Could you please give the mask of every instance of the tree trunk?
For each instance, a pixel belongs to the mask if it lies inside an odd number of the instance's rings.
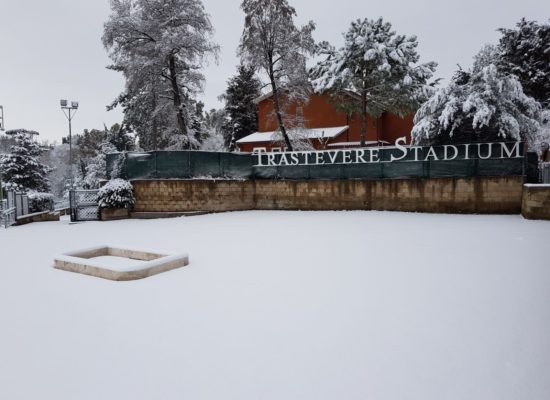
[[[363,90],[361,94],[361,144],[360,142],[361,147],[365,147],[366,145],[367,129],[367,95],[366,90]]]
[[[274,106],[279,128],[282,134],[287,147],[287,151],[293,151],[292,145],[285,128],[284,123],[280,109],[279,96],[278,89],[275,82],[274,76],[272,72],[270,72],[270,80],[272,89]]]
[[[152,139],[152,144],[153,150],[158,150],[158,133],[157,116],[155,115],[153,116],[152,127],[152,134],[153,132]],[[156,110],[157,105],[156,96],[156,92],[153,92],[153,110]]]
[[[187,145],[190,150],[191,146],[191,142],[188,136],[188,132],[183,112],[183,105],[182,98],[179,87],[177,82],[177,78],[175,62],[175,58],[173,54],[169,56],[169,63],[170,79],[172,87],[173,95],[173,102],[176,109],[176,116],[177,124],[179,129],[182,134],[188,137],[188,141]]]

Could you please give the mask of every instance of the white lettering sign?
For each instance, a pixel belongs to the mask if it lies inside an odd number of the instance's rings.
[[[522,158],[522,142],[504,143],[475,143],[424,147],[416,146],[406,146],[406,137],[400,137],[396,141],[394,146],[322,151],[271,152],[260,151],[256,154],[257,158],[256,167],[266,167],[312,165],[366,164],[377,163],[423,161],[450,161],[454,160]]]

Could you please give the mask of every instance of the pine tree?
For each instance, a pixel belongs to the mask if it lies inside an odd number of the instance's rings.
[[[500,55],[497,66],[501,72],[516,75],[523,87],[524,93],[542,103],[544,107],[550,107],[550,23],[539,24],[535,21],[522,20],[516,24],[516,29],[499,29],[502,35],[498,45]]]
[[[131,151],[134,147],[134,139],[127,130],[125,125],[116,123],[110,128],[104,127],[105,134],[107,141],[111,144],[115,151],[122,152],[127,151]],[[101,152],[105,152],[105,144],[104,141],[101,145]]]
[[[341,49],[337,50],[327,42],[321,42],[317,48],[317,54],[325,57],[310,72],[315,90],[319,92],[330,91],[335,101],[351,112],[357,112],[361,117],[361,145],[365,146],[366,138],[367,114],[376,118],[386,111],[402,116],[412,113],[428,98],[432,91],[428,81],[432,76],[437,64],[433,62],[418,64],[419,56],[416,50],[418,44],[416,36],[395,35],[391,25],[380,18],[376,20],[365,19],[354,21],[344,36],[345,44]]]
[[[470,72],[460,70],[446,87],[439,89],[418,111],[415,116],[415,125],[412,132],[413,141],[418,144],[431,144],[520,140],[526,140],[532,149],[540,140],[540,132],[541,106],[537,101],[523,93],[522,87],[517,77],[499,72],[494,64],[484,65],[478,61],[474,70]],[[478,57],[477,60],[491,60],[491,58]]]
[[[257,131],[258,127],[258,119],[257,106],[253,101],[261,95],[261,83],[256,77],[254,69],[241,65],[239,65],[237,74],[228,80],[228,86],[225,92],[221,97],[225,100],[225,111],[228,117],[223,129],[225,134],[225,146],[231,151],[236,150],[236,141],[244,137]]]
[[[315,24],[311,21],[303,27],[298,28],[293,20],[296,15],[295,9],[285,0],[243,0],[241,7],[245,14],[245,25],[240,44],[239,51],[243,64],[256,70],[260,70],[268,77],[277,123],[286,145],[288,151],[292,151],[293,147],[288,133],[285,119],[287,106],[296,101],[307,102],[310,95],[310,86],[307,75],[306,66],[306,57],[314,52],[314,41],[312,37],[312,32],[315,28]]]
[[[10,152],[0,158],[0,167],[6,187],[16,189],[16,190],[46,192],[50,189],[47,176],[51,169],[40,161],[41,150],[39,145],[33,140],[32,136],[36,135],[36,132],[22,129],[19,130],[7,131],[6,134],[13,136],[15,143],[10,149]]]
[[[136,122],[148,119],[162,126],[151,126],[152,134],[157,135],[167,125],[170,136],[181,136],[176,138],[169,137],[171,147],[191,148],[195,143],[195,134],[190,127],[193,110],[189,110],[189,103],[195,94],[201,91],[204,78],[201,71],[208,57],[217,55],[218,46],[212,42],[213,28],[201,0],[111,0],[111,15],[104,28],[103,41],[114,64],[109,68],[122,72],[126,79],[126,91],[111,106],[122,104],[126,113],[130,107],[136,107],[142,115],[136,115],[132,110],[130,125],[136,126]],[[165,117],[172,115],[171,121],[167,121]]]

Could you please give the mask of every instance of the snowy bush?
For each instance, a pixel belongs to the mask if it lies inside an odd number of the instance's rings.
[[[133,193],[133,187],[130,182],[120,179],[112,179],[98,191],[98,202],[100,208],[129,208],[134,205],[135,201]]]
[[[29,212],[33,213],[45,211],[50,211],[54,209],[54,195],[50,193],[38,192],[28,192],[29,208]]]

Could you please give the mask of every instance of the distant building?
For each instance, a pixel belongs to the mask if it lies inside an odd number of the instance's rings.
[[[361,120],[358,114],[349,114],[338,110],[328,94],[313,94],[307,104],[294,103],[290,105],[287,114],[303,121],[303,129],[293,132],[302,139],[309,141],[314,148],[319,150],[356,147],[360,147],[361,133]],[[281,135],[278,131],[278,126],[274,112],[274,107],[271,93],[255,99],[258,106],[258,131],[236,141],[241,152],[251,152],[261,150],[269,151],[284,150],[285,146]],[[403,118],[385,112],[380,118],[367,117],[367,146],[373,146],[391,144],[399,137],[406,136],[409,144],[413,122],[413,114]]]

